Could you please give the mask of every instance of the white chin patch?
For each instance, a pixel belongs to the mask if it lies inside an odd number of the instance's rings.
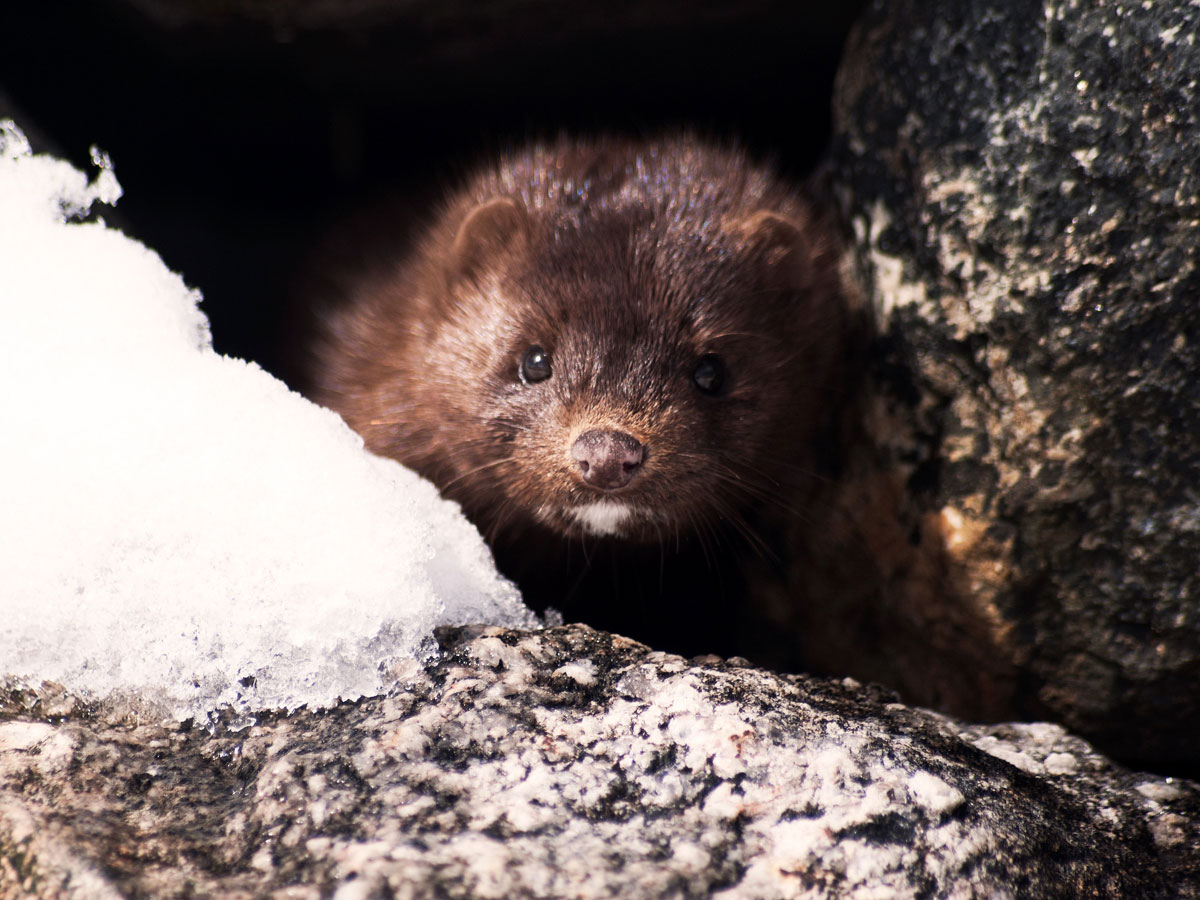
[[[623,526],[633,515],[634,508],[625,504],[608,501],[594,503],[570,508],[567,512],[589,533],[600,536],[612,536],[620,534]]]

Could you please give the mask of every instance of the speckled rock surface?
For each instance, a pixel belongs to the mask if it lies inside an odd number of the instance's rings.
[[[881,460],[902,470],[905,481],[874,491],[874,509],[896,521],[866,542],[897,562],[890,574],[906,584],[840,610],[832,619],[882,621],[886,660],[865,673],[898,684],[914,698],[972,715],[1053,716],[1120,758],[1190,773],[1200,768],[1200,238],[1200,5],[1129,0],[897,0],[873,5],[851,42],[837,86],[832,182],[853,247],[853,269],[883,333],[877,396],[867,418]],[[936,646],[942,669],[919,659],[922,638]],[[814,622],[813,647],[837,643]],[[898,514],[886,490],[916,501]],[[957,682],[970,684],[969,697],[954,697]],[[913,576],[934,586],[913,592]]]
[[[1110,765],[1056,725],[964,727],[850,684],[778,676],[714,660],[688,662],[581,626],[534,633],[459,629],[442,634],[446,656],[424,671],[414,669],[407,691],[318,713],[272,718],[237,734],[113,723],[110,714],[87,713],[68,698],[7,691],[0,700],[0,896],[81,897],[693,897],[1200,897],[1200,789],[1188,782],[1137,775]]]

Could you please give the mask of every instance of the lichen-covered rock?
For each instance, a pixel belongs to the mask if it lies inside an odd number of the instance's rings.
[[[394,696],[263,721],[236,734],[114,722],[62,699],[9,689],[0,700],[0,895],[56,897],[188,896],[515,897],[1199,897],[1200,790],[1192,783],[1126,773],[1053,725],[971,727],[895,704],[855,685],[776,675],[718,660],[686,661],[601,632],[570,626],[539,633],[461,629],[442,634],[446,654]]]
[[[854,526],[839,548],[848,566],[867,565],[877,583],[810,611],[802,623],[813,664],[828,669],[858,654],[857,670],[899,686],[908,697],[971,715],[1052,716],[1121,758],[1194,773],[1200,765],[1200,228],[1200,10],[1195,3],[1143,3],[1138,0],[897,0],[876,4],[860,24],[843,62],[836,99],[831,183],[853,241],[852,268],[876,316],[883,354],[865,416],[874,458],[858,458]]]

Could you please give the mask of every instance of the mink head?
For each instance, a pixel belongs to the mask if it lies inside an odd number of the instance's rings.
[[[414,257],[363,290],[331,320],[318,369],[319,399],[341,412],[375,452],[396,458],[433,479],[492,538],[539,524],[561,533],[644,542],[706,533],[722,520],[738,522],[749,509],[786,497],[792,484],[809,477],[810,451],[834,378],[841,315],[829,251],[801,201],[740,155],[685,140],[649,145],[567,143],[508,160],[457,197]]]

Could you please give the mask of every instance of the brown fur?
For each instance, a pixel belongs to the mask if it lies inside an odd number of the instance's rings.
[[[527,588],[521,574],[557,565],[574,543],[576,564],[601,545],[649,545],[648,561],[699,544],[710,559],[727,548],[733,531],[756,552],[770,553],[763,523],[800,516],[819,479],[821,444],[844,385],[843,342],[849,318],[837,287],[834,249],[801,196],[740,153],[683,138],[648,143],[564,141],[505,159],[453,194],[422,240],[373,274],[358,273],[315,344],[314,399],[340,412],[374,452],[400,460],[432,480],[489,536],[505,569]],[[625,432],[647,447],[643,469],[627,486],[606,493],[583,483],[570,450],[577,436],[590,428]],[[591,537],[571,510],[610,500],[636,508],[611,540]],[[727,384],[715,397],[698,390],[692,379],[699,358],[714,353],[726,366]],[[519,375],[522,356],[534,344],[550,353],[552,377],[526,384]]]

